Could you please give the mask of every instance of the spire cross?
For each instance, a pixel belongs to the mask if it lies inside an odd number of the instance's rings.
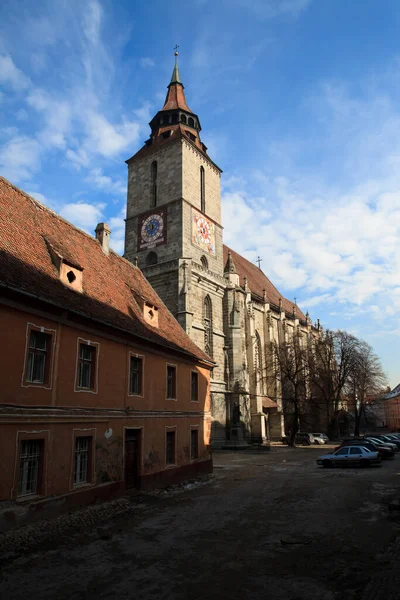
[[[261,267],[260,265],[262,261],[262,260],[258,255],[258,259],[257,257],[256,262],[258,263],[258,267],[261,271]]]
[[[179,45],[175,45],[174,50],[175,56],[176,56],[178,55],[178,51]]]
[[[297,299],[298,298],[294,297],[294,303],[297,307]]]

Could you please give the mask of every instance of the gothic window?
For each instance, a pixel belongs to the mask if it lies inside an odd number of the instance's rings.
[[[205,171],[203,166],[201,166],[200,169],[200,192],[201,208],[201,212],[205,213]]]
[[[207,258],[203,255],[202,257],[201,255],[200,261],[202,265],[204,268],[208,269],[208,262]]]
[[[158,263],[158,257],[156,253],[152,251],[152,252],[149,253],[146,258],[146,266],[150,266],[154,265]]]
[[[181,114],[181,122],[186,124],[187,122],[186,116],[183,114]]]
[[[204,300],[204,349],[207,354],[212,357],[213,355],[213,349],[212,316],[212,305],[210,297],[207,295]]]
[[[154,160],[151,166],[151,203],[152,207],[156,207],[157,205],[157,162],[155,161]]]
[[[191,127],[194,127],[194,119],[190,117],[189,117],[188,121],[188,125]]]
[[[258,332],[256,330],[255,335],[254,360],[254,372],[256,385],[257,387],[257,391],[261,390],[262,368],[262,351],[261,340]]]

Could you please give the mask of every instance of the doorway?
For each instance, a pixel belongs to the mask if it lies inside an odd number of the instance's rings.
[[[140,487],[140,466],[141,444],[141,429],[125,429],[125,481],[126,489],[136,488]]]

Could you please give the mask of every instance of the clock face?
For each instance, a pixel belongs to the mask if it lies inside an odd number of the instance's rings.
[[[192,210],[192,243],[199,247],[210,254],[215,255],[216,251],[215,240],[215,226],[213,222],[194,210]]]
[[[141,229],[141,237],[144,242],[151,242],[155,241],[162,236],[164,227],[164,223],[162,215],[158,214],[153,214],[148,217],[143,221]]]
[[[210,226],[207,220],[203,218],[199,218],[197,221],[196,225],[198,234],[200,238],[204,243],[209,244],[211,240],[210,237]]]

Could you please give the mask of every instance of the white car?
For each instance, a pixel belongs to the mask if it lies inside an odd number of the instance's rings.
[[[323,433],[312,433],[315,439],[315,443],[318,444],[325,444],[329,442],[329,439],[327,435]]]
[[[326,468],[333,467],[360,466],[365,467],[375,464],[380,466],[381,460],[379,453],[371,451],[364,447],[351,445],[352,446],[343,446],[333,453],[321,456],[316,461],[318,465],[321,465]]]

